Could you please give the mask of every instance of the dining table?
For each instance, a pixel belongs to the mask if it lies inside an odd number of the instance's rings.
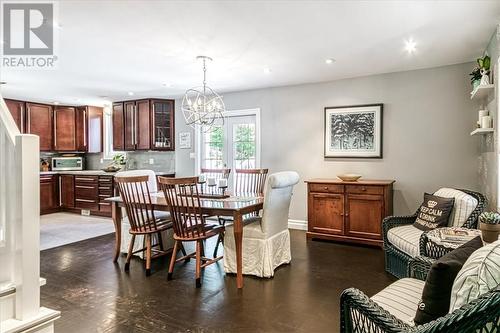
[[[237,282],[237,286],[239,289],[243,288],[243,278],[242,265],[243,255],[242,251],[243,233],[243,215],[259,212],[263,208],[264,198],[261,194],[254,194],[250,193],[236,196],[230,195],[225,198],[200,198],[201,213],[207,216],[232,217],[236,252],[237,272],[236,276]],[[111,203],[112,213],[112,217],[115,229],[115,251],[113,261],[117,262],[120,254],[121,242],[122,222],[123,214],[122,209],[125,205],[120,196],[110,197],[104,200]],[[164,196],[163,192],[151,193],[147,204],[155,211],[170,211],[169,206]]]

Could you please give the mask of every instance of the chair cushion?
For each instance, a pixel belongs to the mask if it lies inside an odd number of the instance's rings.
[[[455,200],[454,208],[453,208],[449,222],[449,226],[455,226],[459,227],[463,225],[474,210],[478,204],[478,200],[474,197],[466,193],[456,189],[448,188],[442,188],[437,191],[433,194],[441,197],[450,198],[454,198]]]
[[[500,239],[490,244],[479,249],[472,254],[465,263],[455,279],[453,285],[450,304],[450,313],[473,300],[477,299],[481,295],[497,287],[500,283]]]
[[[263,231],[261,226],[261,222],[262,218],[257,216],[253,216],[245,219],[243,221],[244,226],[243,233],[244,238],[265,239],[266,237],[265,233]],[[226,233],[232,233],[234,232],[233,228],[233,224],[229,225],[226,224]]]
[[[424,231],[436,229],[436,228],[448,226],[449,219],[454,206],[454,198],[446,198],[426,193],[424,195],[424,200],[419,210],[418,215],[414,223],[414,226],[419,229]]]
[[[413,321],[422,293],[424,286],[424,281],[411,278],[403,278],[393,283],[372,297],[371,298],[372,300],[397,318],[413,326],[414,325]]]
[[[406,225],[389,229],[387,236],[389,242],[398,249],[412,257],[419,256],[419,241],[423,231],[418,229],[412,225]]]
[[[450,306],[450,299],[453,282],[461,268],[473,252],[483,246],[482,238],[478,236],[466,243],[445,255],[433,263],[426,279],[422,295],[422,299],[418,306],[414,322],[419,325],[427,323],[447,314]]]

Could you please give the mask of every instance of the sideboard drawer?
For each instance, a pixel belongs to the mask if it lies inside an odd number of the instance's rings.
[[[309,188],[310,192],[314,192],[331,193],[343,193],[343,187],[342,185],[328,184],[309,184]]]
[[[347,185],[346,187],[346,191],[347,193],[358,194],[368,194],[383,195],[384,193],[384,187],[382,186],[375,186],[369,185],[365,186],[363,185]]]

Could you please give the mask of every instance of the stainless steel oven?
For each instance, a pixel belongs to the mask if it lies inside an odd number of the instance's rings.
[[[53,157],[52,160],[52,170],[55,171],[70,171],[83,170],[83,158],[81,157]]]

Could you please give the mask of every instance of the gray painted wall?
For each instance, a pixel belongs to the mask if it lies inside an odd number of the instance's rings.
[[[301,175],[301,181],[296,187],[289,218],[299,220],[306,220],[306,187],[303,181],[315,177],[334,177],[338,174],[348,172],[361,173],[365,178],[396,179],[394,201],[396,214],[405,214],[414,211],[421,202],[424,191],[431,192],[443,186],[453,186],[478,189],[478,138],[469,136],[477,116],[469,97],[470,87],[467,74],[474,68],[472,63],[435,68],[386,74],[327,82],[222,94],[228,110],[260,108],[262,119],[262,167],[270,168],[271,172],[287,170],[295,170]],[[361,104],[384,103],[384,158],[379,160],[323,159],[323,127],[324,107]],[[194,160],[188,156],[192,149],[176,151],[176,170],[179,175],[194,175]],[[176,133],[186,129],[181,113],[177,112]]]
[[[498,145],[498,131],[481,137],[479,146],[480,151],[479,162],[479,180],[481,191],[488,197],[490,209],[496,210],[498,205],[498,154],[496,153]],[[498,61],[500,53],[500,45],[499,41],[500,37],[500,26],[499,24],[486,49],[486,53],[491,57],[491,64],[493,71],[494,82],[498,82]],[[494,122],[494,127],[498,130],[499,124],[497,115],[498,109],[499,99],[494,97],[499,95],[499,85],[496,83],[496,93],[489,96],[488,101],[478,102],[475,103],[476,111],[485,106],[489,110]]]

